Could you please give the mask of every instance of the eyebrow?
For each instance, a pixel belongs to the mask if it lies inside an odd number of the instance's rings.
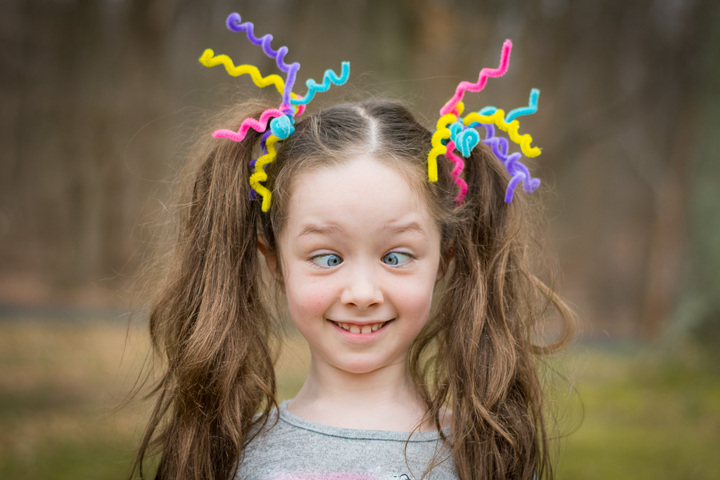
[[[412,222],[396,225],[389,227],[389,229],[392,233],[401,234],[407,232],[416,232],[424,235],[426,233],[419,223],[412,221]]]
[[[333,224],[320,225],[316,224],[308,224],[303,226],[298,235],[298,237],[313,235],[328,235],[341,232],[342,228],[337,225]],[[425,231],[419,223],[412,221],[411,222],[394,225],[388,227],[389,231],[394,234],[402,234],[408,232],[414,232],[425,235]]]
[[[303,226],[298,235],[299,237],[309,235],[327,235],[339,232],[342,229],[338,226],[333,224],[321,225],[313,224],[310,224]]]

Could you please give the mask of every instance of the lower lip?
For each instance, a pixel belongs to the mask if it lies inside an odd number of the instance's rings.
[[[373,332],[362,334],[364,333],[354,333],[344,329],[338,326],[335,322],[328,320],[328,322],[348,341],[354,343],[366,343],[371,342],[375,340],[380,336],[381,336],[393,320],[387,322],[379,329]]]

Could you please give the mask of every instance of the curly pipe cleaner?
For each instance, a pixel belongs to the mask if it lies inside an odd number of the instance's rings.
[[[275,60],[277,65],[280,70],[287,74],[282,102],[283,104],[290,105],[290,92],[292,91],[300,65],[298,62],[288,64],[284,62],[284,58],[288,51],[287,46],[282,46],[276,51],[271,48],[270,44],[273,38],[272,34],[267,34],[260,38],[254,36],[254,24],[250,22],[241,23],[241,16],[237,13],[231,13],[227,18],[226,25],[231,31],[238,32],[245,32],[250,42],[257,46],[261,46],[265,54],[269,57]]]
[[[313,99],[316,92],[325,92],[329,90],[331,83],[337,86],[343,85],[349,80],[350,66],[350,62],[342,62],[341,76],[339,76],[333,71],[330,68],[325,71],[322,84],[318,84],[315,80],[309,79],[305,82],[308,88],[308,92],[304,97],[291,100],[292,105],[304,105],[308,103]]]
[[[251,128],[261,133],[267,130],[269,119],[277,117],[281,117],[285,115],[281,110],[271,108],[264,111],[258,120],[251,118],[245,119],[237,132],[231,130],[223,129],[217,130],[212,134],[214,138],[227,138],[236,142],[240,142],[245,138],[247,131]]]
[[[241,65],[235,66],[232,60],[229,56],[223,54],[219,55],[214,55],[213,49],[206,49],[198,61],[206,67],[211,67],[223,65],[230,76],[237,77],[246,74],[250,75],[254,84],[260,88],[264,88],[271,85],[275,86],[278,92],[282,94],[285,87],[285,81],[278,74],[273,74],[263,77],[257,67],[253,65]],[[295,108],[295,114],[300,115],[305,111],[306,105],[297,105]],[[291,99],[299,98],[297,94],[291,92]]]
[[[267,144],[268,137],[272,134],[272,131],[267,131],[262,135],[260,144],[262,153],[263,155],[268,153]],[[254,165],[257,159],[253,159],[255,160],[251,160],[250,165],[254,167]]]
[[[508,112],[505,118],[505,122],[510,123],[518,117],[520,116],[531,115],[537,112],[538,108],[538,98],[541,91],[533,87],[530,94],[528,105],[523,107],[519,107]],[[486,106],[478,112],[482,115],[493,115],[497,110],[497,108],[492,106]]]
[[[524,107],[520,107],[512,110],[506,115],[505,122],[510,123],[520,116],[531,115],[536,113],[538,109],[538,101],[540,90],[535,88],[533,88],[530,93],[528,105]]]
[[[530,158],[536,157],[541,154],[540,148],[531,146],[532,138],[530,134],[521,135],[518,133],[519,127],[519,120],[514,120],[508,124],[504,119],[505,113],[502,109],[498,109],[491,115],[485,115],[475,112],[468,114],[464,119],[464,124],[469,125],[476,122],[483,124],[493,124],[502,130],[508,133],[512,141],[520,146],[524,155]]]
[[[456,148],[460,151],[461,155],[466,158],[470,157],[471,152],[479,142],[480,139],[479,134],[474,128],[467,128],[460,130],[455,129],[454,133],[451,126],[451,140],[456,143]],[[452,126],[454,127],[460,122],[457,122]]]
[[[494,133],[494,128],[492,124],[485,124],[481,125],[486,129],[486,136],[483,142],[492,148],[494,154],[505,166],[507,171],[512,177],[506,190],[505,203],[511,203],[513,198],[515,189],[518,183],[522,181],[524,190],[528,193],[532,193],[540,184],[540,180],[536,178],[532,178],[529,171],[526,166],[519,161],[521,157],[521,153],[515,153],[508,156],[509,143],[504,137],[496,137]]]
[[[456,110],[456,106],[462,99],[466,91],[475,92],[481,91],[485,86],[489,77],[497,78],[502,76],[507,72],[512,44],[511,40],[507,39],[503,44],[501,55],[500,64],[498,68],[484,68],[480,71],[478,80],[475,84],[465,81],[460,82],[453,97],[440,109],[440,114],[443,115],[453,112],[459,114]]]
[[[199,60],[201,64],[207,67],[213,67],[219,65],[223,65],[229,75],[236,77],[245,74],[249,74],[256,86],[263,88],[271,85],[275,86],[279,93],[283,92],[285,84],[284,80],[278,74],[273,74],[263,77],[257,67],[252,65],[241,65],[235,66],[232,60],[228,56],[223,54],[219,55],[214,55],[213,49],[206,49],[203,53]]]
[[[295,131],[294,124],[294,120],[292,116],[288,114],[283,116],[272,119],[270,123],[270,129],[273,135],[274,135],[280,139],[283,140],[289,137]]]
[[[455,199],[455,202],[457,206],[461,205],[466,195],[468,187],[467,184],[460,176],[464,168],[464,162],[461,157],[457,156],[454,152],[456,146],[454,141],[449,140],[446,147],[445,156],[455,165],[451,173],[451,176],[460,189]]]
[[[255,161],[254,172],[249,178],[249,182],[253,190],[263,197],[261,208],[263,212],[267,212],[271,205],[271,191],[259,182],[266,182],[268,177],[264,167],[275,160],[277,154],[274,144],[281,139],[272,134],[267,137],[266,146],[267,152]]]
[[[273,133],[269,130],[262,135],[260,143],[262,155],[269,153],[266,147],[267,138]],[[253,185],[251,183],[251,188],[248,194],[250,200],[254,200],[258,194]],[[254,158],[249,161],[249,166],[254,172],[254,167],[258,159]]]
[[[540,180],[536,178],[532,178],[526,166],[519,161],[521,157],[520,153],[516,153],[508,156],[506,166],[508,171],[513,177],[510,181],[506,190],[505,201],[507,203],[511,203],[513,198],[515,189],[518,183],[522,181],[524,192],[531,193],[540,185]]]
[[[268,139],[272,134],[272,130],[267,130],[261,137],[260,144],[262,155],[268,154],[267,143]],[[257,193],[252,184],[250,189],[249,196],[250,200],[255,200]],[[249,165],[253,170],[258,159],[257,158],[250,160]]]
[[[260,195],[263,197],[261,210],[266,213],[269,209],[271,204],[271,199],[272,195],[269,189],[268,189],[257,181],[251,184],[252,189]]]
[[[439,117],[436,127],[436,130],[432,136],[432,148],[428,155],[428,177],[430,182],[435,182],[438,180],[437,157],[446,153],[446,147],[443,143],[443,140],[449,139],[451,135],[451,132],[448,126],[457,121],[457,116],[451,113]]]

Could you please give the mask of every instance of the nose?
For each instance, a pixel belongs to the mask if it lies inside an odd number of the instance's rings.
[[[341,300],[343,304],[361,309],[365,309],[383,304],[383,296],[382,291],[377,281],[370,268],[359,266],[355,268],[349,273],[346,285],[341,294]]]

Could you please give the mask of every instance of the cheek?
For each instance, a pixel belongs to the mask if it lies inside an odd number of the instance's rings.
[[[432,301],[432,296],[435,283],[433,274],[432,280],[430,277],[411,282],[398,282],[392,287],[393,295],[393,301],[398,309],[405,313],[405,315],[410,316],[424,322],[429,314]]]
[[[308,317],[314,317],[321,316],[327,309],[331,301],[331,296],[320,282],[312,282],[305,279],[301,281],[292,281],[292,278],[285,282],[286,293],[290,314],[294,322],[296,323],[305,321]]]

